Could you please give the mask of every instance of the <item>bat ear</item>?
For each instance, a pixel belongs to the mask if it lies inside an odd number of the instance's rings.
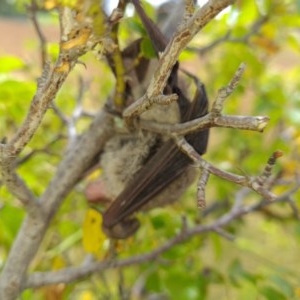
[[[125,239],[134,234],[138,229],[140,225],[140,222],[135,218],[130,218],[132,219],[127,219],[118,223],[114,226],[109,228],[110,227],[105,227],[104,223],[102,226],[102,229],[105,234],[111,238],[120,239]]]

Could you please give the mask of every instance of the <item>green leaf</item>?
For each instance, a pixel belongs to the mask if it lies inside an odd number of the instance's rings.
[[[216,259],[216,260],[220,258],[222,253],[222,245],[220,236],[218,234],[212,233],[211,235],[211,239],[213,246],[214,251]]]
[[[172,208],[157,208],[151,211],[151,223],[155,230],[159,230],[168,236],[174,236],[181,226],[181,220],[180,215],[176,214],[174,211],[172,213]]]
[[[291,49],[292,49],[297,53],[300,47],[300,41],[298,36],[292,33],[293,34],[288,35],[286,42],[287,42],[287,45],[289,45]]]
[[[294,295],[294,290],[290,283],[287,281],[282,277],[276,274],[275,274],[271,276],[271,281],[275,284],[277,289],[289,299],[291,299]]]
[[[300,241],[300,225],[298,221],[294,226],[294,235],[296,238],[299,243]]]
[[[145,34],[145,30],[140,21],[136,18],[128,18],[127,21],[127,25],[130,31],[132,31],[137,32],[141,34]]]
[[[20,299],[25,300],[37,299],[37,294],[34,290],[30,289],[26,289],[23,293],[22,291],[22,298]]]
[[[148,291],[151,291],[156,292],[160,292],[162,288],[161,279],[161,274],[156,272],[152,272],[147,276],[146,287]]]
[[[296,0],[295,2],[296,10],[299,15],[300,12],[300,0]]]
[[[229,273],[229,277],[234,285],[238,287],[240,286],[240,282],[243,280],[246,280],[254,283],[256,280],[257,279],[255,275],[253,275],[244,269],[243,265],[241,263],[238,259],[235,259],[231,264],[229,267],[228,271]]]
[[[25,63],[20,58],[13,56],[1,56],[0,59],[0,72],[2,72],[4,73],[13,71],[21,69],[25,67]]]
[[[0,245],[10,245],[12,242],[21,224],[24,215],[24,211],[22,209],[12,206],[9,204],[5,204],[0,211]]]
[[[0,83],[0,119],[5,116],[5,119],[12,120],[16,122],[21,121],[24,117],[24,113],[28,109],[30,100],[32,97],[36,88],[36,83],[30,82],[31,81],[26,82],[14,80],[7,80]],[[1,131],[0,135],[2,135]]]
[[[164,282],[171,296],[170,298],[173,299],[189,299],[191,300],[196,299],[194,300],[199,299],[199,293],[198,284],[199,284],[198,280],[191,276],[191,274],[184,273],[177,270],[176,271],[168,274],[168,276]]]
[[[149,59],[157,57],[156,52],[151,41],[148,37],[144,37],[141,43],[141,52],[144,57]]]
[[[270,286],[264,286],[260,291],[261,294],[265,296],[266,299],[271,300],[285,300],[290,298],[287,298],[282,294],[272,287]]]

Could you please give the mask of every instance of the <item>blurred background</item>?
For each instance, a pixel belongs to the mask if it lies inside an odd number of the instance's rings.
[[[263,133],[217,128],[212,129],[206,159],[221,169],[250,176],[260,174],[271,153],[280,148],[284,154],[275,168],[276,182],[273,192],[280,195],[295,186],[300,166],[300,1],[284,0],[256,0],[251,1],[237,1],[235,5],[226,10],[200,32],[180,57],[181,65],[201,79],[205,85],[211,102],[216,98],[218,89],[226,85],[242,62],[246,62],[247,68],[238,88],[226,102],[224,113],[239,115],[266,115],[270,117],[269,124]],[[263,300],[300,299],[299,262],[300,231],[299,218],[300,196],[299,191],[288,201],[271,205],[234,221],[226,228],[227,238],[217,233],[204,234],[175,247],[166,253],[158,261],[93,275],[85,280],[67,285],[63,284],[25,291],[20,299],[74,299],[82,300],[105,299],[228,299]],[[28,1],[8,1],[0,0],[0,139],[4,140],[12,136],[24,118],[36,89],[36,80],[41,74],[41,53],[40,42],[33,24]],[[259,196],[218,178],[211,177],[207,187],[207,209],[203,212],[196,210],[196,185],[192,186],[181,201],[171,207],[156,209],[146,215],[139,215],[143,226],[134,237],[118,244],[119,259],[150,251],[162,244],[180,230],[182,214],[186,216],[189,225],[211,222],[229,210],[237,197],[242,194],[247,205],[260,200]],[[81,263],[90,254],[83,241],[88,240],[93,246],[92,254],[100,260],[105,259],[108,250],[107,241],[100,233],[101,243],[89,234],[91,225],[85,222],[89,212],[89,205],[84,196],[84,190],[87,183],[100,175],[100,170],[79,184],[63,204],[54,220],[38,254],[31,266],[32,271],[56,270]],[[78,135],[87,128],[94,113],[101,107],[114,88],[114,78],[104,60],[99,60],[91,52],[82,58],[85,66],[77,65],[56,99],[56,105],[63,116],[71,117],[74,112],[79,95],[83,88],[82,102],[86,115],[77,121],[76,127]],[[50,109],[46,116],[40,129],[25,150],[18,162],[18,171],[36,195],[41,195],[52,177],[68,143],[68,131],[62,118],[55,110]],[[17,199],[10,195],[5,187],[0,186],[0,271],[3,266],[19,227],[24,217],[24,211]],[[59,25],[56,11],[51,9],[52,0],[37,2],[43,9],[36,16],[47,42],[46,47],[50,60],[55,62],[59,49]],[[120,43],[123,47],[143,33],[142,27],[132,8],[128,7],[120,26]],[[161,21],[174,12],[177,3],[161,1],[142,1],[149,17]],[[108,12],[116,6],[116,1],[107,1],[104,6]],[[194,93],[194,87],[190,85],[190,93]]]

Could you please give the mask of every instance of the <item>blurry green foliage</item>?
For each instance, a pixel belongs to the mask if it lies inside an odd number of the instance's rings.
[[[218,89],[227,84],[241,62],[246,62],[247,68],[240,85],[226,103],[225,112],[229,114],[252,115],[269,115],[270,122],[264,133],[246,132],[228,129],[212,129],[209,148],[206,159],[223,169],[242,174],[258,174],[273,151],[279,148],[285,152],[276,169],[281,172],[284,180],[292,180],[295,172],[299,168],[300,146],[299,80],[300,66],[299,1],[259,0],[253,1],[237,1],[236,5],[220,15],[206,27],[191,43],[191,48],[198,48],[203,50],[200,54],[188,49],[181,55],[182,65],[198,76],[205,83],[209,98],[213,101]],[[161,260],[128,268],[124,271],[111,271],[96,275],[91,279],[55,290],[60,299],[104,299],[108,295],[112,299],[118,299],[118,285],[123,272],[123,286],[128,290],[137,285],[139,280],[144,280],[144,293],[148,295],[154,293],[166,295],[170,299],[260,299],[265,300],[300,299],[298,256],[300,239],[300,227],[287,204],[276,204],[266,210],[233,222],[225,229],[238,238],[234,241],[229,241],[214,233],[203,234],[171,249],[162,255]],[[229,209],[239,187],[218,178],[211,178],[207,188],[208,206],[220,207],[204,218],[196,209],[195,197],[196,187],[191,187],[182,201],[172,207],[157,209],[146,215],[140,214],[142,225],[136,236],[118,244],[119,257],[124,258],[151,251],[181,230],[181,216],[186,215],[188,225],[212,221]],[[54,221],[32,266],[32,270],[52,270],[81,263],[85,256],[81,240],[84,217],[88,206],[82,194],[86,183],[80,183],[62,205]],[[21,156],[18,172],[37,196],[43,193],[53,175],[68,144],[66,126],[51,107],[40,128]],[[12,136],[23,121],[36,88],[37,66],[35,61],[28,62],[12,55],[1,55],[0,63],[0,139]],[[87,69],[78,64],[55,101],[57,106],[67,119],[72,116],[79,91],[78,76],[90,83],[83,97],[84,109],[93,113],[101,106],[113,88],[114,79],[104,62],[98,62],[89,54],[82,57]],[[0,192],[0,270],[3,265],[25,213],[18,202],[2,186]],[[145,32],[135,16],[125,18],[120,27],[120,45],[124,45]],[[53,291],[53,286],[42,289],[24,291],[22,299],[47,299]],[[87,118],[77,124],[78,133],[83,132],[91,120]],[[143,54],[149,57],[153,57],[153,52],[148,46],[145,38]],[[57,43],[48,47],[52,59],[57,56]],[[258,197],[252,193],[245,198],[245,202],[259,201]],[[205,47],[227,35],[225,40],[205,51]],[[104,245],[97,258],[104,259],[108,248]],[[154,8],[148,4],[147,13],[154,15]],[[281,193],[288,187],[277,187],[276,192]],[[296,197],[296,206],[300,207],[299,193]]]

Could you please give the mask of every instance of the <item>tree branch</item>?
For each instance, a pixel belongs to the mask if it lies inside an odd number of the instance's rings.
[[[263,15],[258,18],[254,23],[249,26],[246,34],[240,37],[235,37],[237,38],[232,37],[232,30],[228,30],[223,36],[215,40],[214,40],[209,44],[205,46],[200,48],[196,46],[191,46],[187,48],[188,50],[199,53],[200,55],[204,55],[208,53],[221,44],[226,42],[233,43],[249,43],[250,38],[258,35],[261,28],[269,19],[269,15]]]
[[[178,235],[170,239],[161,246],[150,252],[121,260],[104,261],[100,262],[93,261],[78,267],[71,267],[63,270],[52,272],[37,272],[30,275],[27,279],[24,285],[24,288],[36,288],[46,285],[62,283],[70,283],[90,275],[96,272],[99,272],[110,269],[122,268],[151,261],[156,259],[163,253],[175,246],[183,243],[198,235],[213,231],[231,240],[234,238],[221,229],[229,224],[244,215],[248,214],[261,208],[275,203],[288,201],[287,196],[294,194],[299,187],[299,184],[297,187],[280,196],[273,202],[263,200],[260,202],[248,206],[234,205],[230,212],[222,216],[218,219],[211,223],[206,225],[200,225],[190,228],[186,227],[186,223]]]
[[[244,176],[239,175],[219,169],[203,159],[187,141],[183,138],[174,138],[179,148],[193,160],[196,166],[203,170],[203,169],[214,175],[239,185],[248,187],[250,188],[259,194],[264,198],[270,200],[275,200],[275,195],[269,191],[269,186],[265,184],[261,180],[261,176],[256,177]],[[271,157],[276,159],[281,156],[277,156],[275,152]]]
[[[229,97],[237,86],[245,69],[245,64],[242,63],[227,86],[224,87],[219,90],[216,98],[212,105],[211,111],[207,115],[184,123],[172,124],[167,124],[154,122],[141,119],[136,122],[135,121],[136,127],[161,134],[175,136],[183,136],[192,132],[214,127],[233,128],[242,130],[263,131],[267,124],[269,118],[265,116],[239,116],[223,115],[222,112],[225,100]],[[193,77],[196,82],[197,80],[192,75],[185,71],[184,72]],[[151,104],[153,100],[152,100],[144,104],[146,105]]]
[[[29,15],[31,19],[35,30],[39,39],[40,44],[41,62],[41,66],[43,70],[47,60],[47,41],[40,27],[37,16],[38,9],[38,5],[36,1],[37,0],[31,0],[31,4],[27,6],[27,9],[29,13]]]
[[[155,72],[147,90],[144,96],[136,101],[123,111],[123,116],[129,127],[132,127],[133,118],[134,118],[151,107],[150,99],[161,94],[172,69],[178,58],[181,52],[199,31],[222,10],[234,2],[233,0],[210,0],[205,5],[195,12],[195,14],[181,26],[170,41],[165,50],[160,56],[159,67]]]
[[[65,197],[91,163],[95,156],[104,144],[112,127],[110,116],[103,112],[98,113],[87,132],[79,139],[77,143],[64,157],[52,181],[41,198],[36,201],[24,183],[16,175],[14,169],[17,156],[32,138],[41,123],[48,108],[54,99],[69,73],[76,63],[78,58],[92,47],[95,41],[92,40],[91,29],[84,18],[76,18],[76,14],[68,7],[60,7],[61,35],[60,53],[54,68],[50,71],[50,66],[46,64],[39,82],[38,87],[24,122],[11,140],[6,144],[0,144],[0,165],[4,181],[12,193],[18,197],[20,193],[25,193],[21,199],[25,205],[30,202],[31,208],[24,221],[15,240],[4,267],[0,280],[0,300],[7,300],[15,299],[21,290],[25,274],[42,240],[52,218]],[[40,210],[37,214],[37,206]],[[22,255],[19,254],[22,249]]]
[[[42,240],[51,220],[65,197],[75,185],[82,174],[91,163],[95,156],[103,146],[110,135],[112,126],[110,116],[103,112],[99,112],[95,118],[87,132],[79,139],[77,143],[66,155],[58,167],[55,176],[38,202],[40,206],[42,213],[34,217],[30,215],[26,217],[15,240],[2,273],[0,281],[0,299],[15,299],[19,292],[23,287],[25,273],[39,246]],[[22,249],[22,255],[20,255],[20,249]]]

